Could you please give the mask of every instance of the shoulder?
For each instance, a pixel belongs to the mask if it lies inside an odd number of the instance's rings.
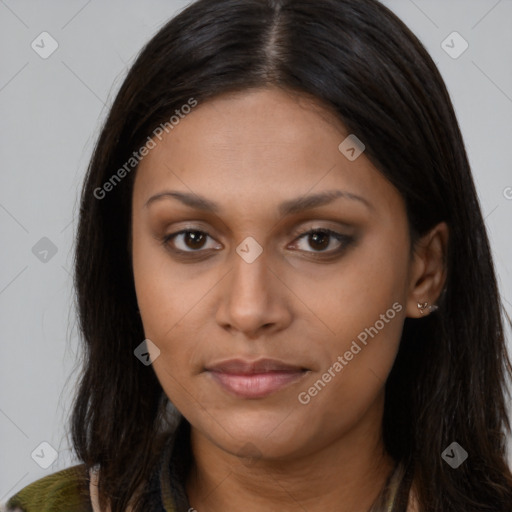
[[[2,511],[9,512],[92,512],[92,508],[89,487],[89,474],[84,464],[80,464],[46,476],[26,486],[9,499]]]

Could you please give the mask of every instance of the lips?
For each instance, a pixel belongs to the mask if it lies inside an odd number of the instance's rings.
[[[288,364],[278,360],[270,359],[262,359],[252,362],[239,359],[231,359],[206,367],[207,371],[213,371],[231,374],[242,374],[247,375],[274,372],[295,372],[306,369],[299,366]]]
[[[240,398],[253,399],[262,398],[274,393],[304,377],[308,369],[295,365],[289,364],[278,360],[270,359],[263,359],[256,361],[248,361],[240,359],[231,359],[206,367],[206,371],[221,388],[230,394]]]

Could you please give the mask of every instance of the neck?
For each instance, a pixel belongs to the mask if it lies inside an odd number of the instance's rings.
[[[313,512],[331,510],[342,512],[367,511],[376,499],[393,469],[394,463],[385,451],[380,428],[382,416],[374,411],[356,427],[313,453],[276,460],[262,459],[244,463],[237,457],[215,445],[193,427],[191,431],[191,445],[194,458],[194,464],[188,476],[186,486],[191,506],[200,512],[228,512],[242,510],[249,512],[278,509],[283,512],[302,510]]]

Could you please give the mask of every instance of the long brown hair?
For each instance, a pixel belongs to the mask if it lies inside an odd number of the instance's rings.
[[[504,339],[502,311],[489,244],[462,137],[449,95],[438,70],[422,44],[392,12],[375,0],[198,0],[166,24],[142,50],[119,91],[98,140],[84,183],[76,245],[75,279],[80,326],[84,343],[84,368],[74,406],[71,425],[74,449],[87,466],[101,465],[100,490],[115,512],[121,512],[150,472],[165,437],[164,412],[168,401],[151,367],[144,367],[133,353],[145,336],[137,308],[130,254],[130,214],[135,166],[100,199],[97,192],[159,126],[192,98],[201,103],[222,93],[270,85],[309,94],[331,109],[366,145],[365,155],[404,197],[413,242],[437,223],[445,220],[451,230],[446,262],[448,277],[436,314],[405,321],[399,352],[387,383],[383,430],[386,449],[403,469],[402,495],[413,478],[422,512],[477,511],[510,512],[512,505],[512,478],[505,459],[506,433],[511,431],[506,409],[506,382],[511,370]],[[456,470],[449,466],[440,455],[454,441],[468,452],[469,458]]]

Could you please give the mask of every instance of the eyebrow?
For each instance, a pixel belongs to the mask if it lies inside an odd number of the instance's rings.
[[[340,190],[331,190],[296,198],[282,202],[278,207],[279,214],[283,216],[294,214],[299,212],[328,204],[339,198],[357,201],[363,204],[368,208],[372,210],[374,209],[373,205],[364,198],[351,192]],[[197,194],[166,190],[150,197],[143,206],[148,208],[153,202],[164,199],[173,198],[178,200],[189,207],[208,212],[219,213],[221,209],[218,204],[204,197]]]

